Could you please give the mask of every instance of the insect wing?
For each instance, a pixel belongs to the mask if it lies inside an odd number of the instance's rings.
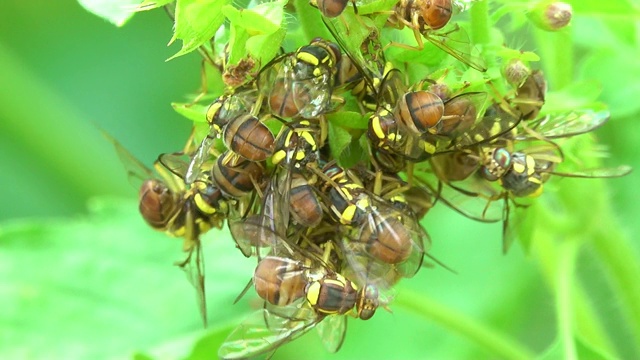
[[[478,115],[481,114],[487,99],[487,94],[483,92],[472,92],[462,94],[449,99],[444,105],[443,127],[442,131],[448,136],[455,138],[468,131],[477,124],[479,117]]]
[[[220,359],[242,359],[251,358],[274,351],[282,345],[299,337],[313,328],[320,319],[310,307],[304,306],[298,309],[291,306],[286,306],[279,310],[265,308],[255,312],[243,321],[225,340],[217,352]]]
[[[184,180],[186,174],[188,170],[191,159],[189,156],[181,152],[174,153],[169,153],[161,154],[156,162],[158,164],[170,172],[175,176],[179,178]]]
[[[520,123],[520,119],[516,118],[511,114],[501,109],[500,107],[495,106],[486,112],[484,116],[480,118],[469,130],[453,138],[450,145],[438,147],[438,151],[445,151],[452,148],[459,149],[464,149],[488,143],[503,136],[508,134]]]
[[[540,119],[532,121],[526,123],[530,129],[548,139],[568,137],[589,132],[598,128],[608,121],[610,114],[607,110],[596,111],[590,110],[575,110],[564,114],[548,115]],[[524,132],[516,137],[517,140],[527,140],[532,138],[532,134]]]
[[[463,63],[481,72],[485,72],[487,69],[486,64],[479,51],[476,47],[471,44],[467,32],[456,24],[454,28],[445,32],[439,32],[427,31],[424,35],[431,43]]]
[[[528,238],[529,238],[532,231],[523,231],[526,220],[528,205],[521,204],[517,203],[511,199],[505,194],[503,210],[503,232],[502,249],[504,254],[506,254],[516,240],[520,240],[520,242],[526,246],[530,242]]]
[[[608,168],[586,169],[569,173],[557,172],[550,172],[555,175],[567,177],[586,178],[616,178],[628,175],[632,172],[632,168],[627,165],[622,165],[612,168]]]
[[[326,317],[315,326],[324,346],[329,352],[334,353],[340,349],[345,339],[347,326],[347,320],[346,316],[340,315],[335,315]]]
[[[148,179],[155,179],[159,177],[149,168],[148,168],[114,138],[103,130],[101,130],[102,134],[108,141],[112,143],[119,158],[126,170],[129,181],[136,189],[139,189],[143,182]]]
[[[441,201],[453,210],[473,220],[489,223],[501,221],[503,218],[503,201],[490,201],[500,194],[492,184],[474,174],[469,177],[461,181],[452,182],[442,181],[437,179],[420,177],[420,181],[428,187],[437,197],[437,201]]]
[[[202,166],[208,161],[210,157],[210,153],[209,153],[215,142],[215,132],[212,127],[210,132],[202,141],[200,145],[189,162],[186,170],[184,178],[185,184],[189,185],[200,178],[202,175]]]
[[[403,95],[407,92],[407,88],[404,82],[402,74],[398,69],[392,69],[386,73],[379,90],[377,101],[378,104],[383,104],[389,107],[389,110],[395,106]]]
[[[285,62],[292,53],[288,53],[276,57],[261,69],[257,76],[257,83],[259,91],[265,96],[269,96],[273,85],[280,79],[284,77],[284,71]]]
[[[184,246],[187,252],[187,257],[182,261],[177,264],[186,274],[189,281],[195,289],[201,315],[204,326],[206,327],[208,322],[207,318],[206,295],[204,273],[204,260],[202,252],[198,226],[194,217],[195,205],[189,206],[190,202],[186,202],[185,207],[192,207],[185,212],[185,231],[184,236],[185,242]]]
[[[368,87],[375,93],[377,93],[377,87],[374,83],[375,78],[381,78],[383,73],[386,61],[381,46],[375,46],[379,44],[379,37],[372,33],[364,26],[360,26],[347,28],[347,22],[337,18],[329,18],[323,17],[323,21],[344,53],[348,56],[364,77]],[[370,39],[371,44],[367,43],[367,49],[374,50],[373,52],[362,53],[361,48],[366,39]],[[339,34],[349,34],[348,38]],[[346,12],[343,16],[350,16]],[[353,21],[358,21],[354,17]]]

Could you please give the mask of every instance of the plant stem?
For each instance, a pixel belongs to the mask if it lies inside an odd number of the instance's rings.
[[[545,76],[554,90],[558,90],[567,86],[573,82],[574,71],[573,67],[574,63],[574,56],[572,36],[569,29],[553,33],[535,28],[533,33],[536,40],[536,44],[541,58],[549,60],[544,62]]]
[[[505,359],[530,359],[535,356],[531,351],[520,344],[488,327],[469,318],[463,316],[458,312],[443,305],[423,295],[405,288],[403,288],[400,296],[395,300],[395,304],[403,307],[424,318],[438,323],[466,337],[497,357]]]
[[[537,226],[532,243],[532,254],[536,258],[549,286],[556,292],[555,296],[557,300],[571,300],[570,312],[565,316],[570,316],[573,321],[573,328],[581,337],[595,347],[605,350],[612,355],[615,351],[607,334],[603,329],[598,317],[582,287],[572,275],[570,285],[570,298],[565,295],[560,296],[557,292],[563,290],[557,284],[557,280],[561,278],[562,271],[560,270],[562,261],[561,256],[566,256],[560,251],[560,247],[553,239],[558,236],[556,229],[541,226]],[[538,207],[542,219],[538,222],[549,224],[546,220],[552,215],[549,210]],[[563,312],[567,311],[558,302],[556,309]],[[559,323],[558,329],[566,331],[568,327],[563,329]],[[563,280],[570,279],[565,272]],[[559,336],[567,335],[560,331]],[[567,252],[572,249],[563,249]],[[561,320],[558,313],[558,320]]]
[[[489,11],[488,0],[482,0],[474,3],[470,10],[471,21],[472,41],[477,44],[488,44],[490,41],[490,32]]]
[[[635,337],[636,352],[640,354],[640,347],[636,344],[640,344],[640,285],[638,281],[638,274],[640,274],[640,266],[637,260],[634,256],[637,253],[630,247],[627,239],[619,229],[620,225],[612,218],[610,212],[605,212],[601,224],[609,224],[606,226],[599,226],[595,236],[595,241],[592,243],[597,253],[600,258],[601,264],[607,271],[610,280],[617,291],[616,292],[620,298],[625,314],[629,319],[628,323]]]
[[[573,326],[574,310],[572,296],[575,266],[579,243],[576,239],[564,239],[558,246],[558,262],[555,283],[556,311],[556,315],[558,323],[558,331],[564,351],[564,359],[572,360],[577,358],[576,345],[574,341],[574,333]]]

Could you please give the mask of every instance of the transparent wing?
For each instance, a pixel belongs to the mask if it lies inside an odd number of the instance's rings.
[[[620,166],[611,168],[607,168],[585,169],[569,173],[557,172],[549,172],[554,175],[566,177],[587,178],[615,178],[625,176],[632,172],[632,168],[627,165],[620,165]]]
[[[177,177],[184,180],[186,174],[188,170],[191,159],[188,155],[181,152],[176,152],[174,153],[164,153],[159,156],[157,161],[162,167],[170,172]]]
[[[452,138],[456,138],[469,131],[472,127],[477,125],[479,119],[478,115],[482,113],[487,99],[487,94],[483,92],[471,92],[458,95],[445,102],[444,107],[444,113],[441,121],[442,127],[439,132]]]
[[[520,122],[520,119],[516,118],[511,114],[503,110],[498,106],[493,106],[488,109],[469,130],[451,139],[451,143],[444,146],[438,146],[438,152],[445,151],[452,149],[464,149],[488,143],[494,140],[509,134]]]
[[[187,209],[185,216],[184,248],[187,255],[185,259],[177,264],[186,274],[188,279],[196,291],[196,295],[203,323],[206,328],[208,324],[206,300],[204,261],[201,246],[201,242],[199,237],[200,231],[194,217],[195,205],[188,203],[184,206],[190,206],[190,209]]]
[[[369,28],[362,26],[347,27],[347,21],[339,18],[329,18],[323,17],[323,21],[344,53],[350,58],[353,64],[359,71],[363,75],[368,87],[376,94],[379,84],[374,84],[380,81],[383,75],[386,62],[379,39],[379,34],[373,25]],[[345,13],[344,16],[352,17],[357,15],[350,14]],[[339,34],[348,34],[348,36],[342,36]],[[357,19],[353,18],[354,22]]]
[[[200,178],[202,175],[202,168],[205,163],[210,159],[210,151],[214,144],[217,133],[212,126],[209,134],[204,138],[198,148],[189,162],[184,174],[184,178],[185,184],[189,185]]]
[[[424,184],[437,196],[437,201],[441,201],[453,210],[469,218],[477,221],[490,223],[503,220],[503,202],[489,200],[499,195],[500,191],[491,183],[474,175],[473,175],[461,181],[449,182],[441,181],[434,177],[420,176],[419,179]]]
[[[506,254],[515,241],[519,239],[524,244],[528,243],[528,239],[521,238],[520,234],[525,234],[527,231],[523,231],[523,227],[527,213],[527,205],[519,204],[511,199],[505,193],[504,201],[498,201],[504,203],[503,210],[503,232],[502,249],[504,254]]]
[[[139,189],[144,181],[148,179],[157,179],[158,177],[155,173],[136,158],[114,138],[109,134],[103,130],[101,130],[102,135],[110,142],[112,143],[120,160],[124,166],[130,183],[137,189]]]
[[[390,69],[385,75],[380,85],[377,101],[378,104],[383,104],[389,107],[389,109],[393,108],[398,102],[401,97],[408,91],[407,86],[405,85],[402,73],[396,69]]]
[[[218,356],[222,359],[245,359],[267,354],[276,350],[282,345],[299,337],[313,328],[320,319],[313,310],[305,306],[295,310],[288,306],[276,311],[265,308],[255,312],[243,321],[225,340],[218,351]]]
[[[327,317],[315,326],[324,346],[329,352],[334,353],[340,349],[345,339],[347,326],[347,317],[343,315],[335,315]]]
[[[527,127],[536,133],[548,139],[568,137],[593,131],[606,123],[610,116],[609,111],[605,110],[596,111],[588,109],[583,110],[576,110],[562,114],[552,114],[536,120],[526,122]],[[522,132],[516,136],[516,140],[528,140],[536,137],[535,135],[528,132]]]
[[[472,45],[467,32],[456,24],[452,29],[445,32],[440,32],[428,31],[423,34],[427,40],[439,48],[463,63],[479,71],[484,72],[487,70],[486,64],[479,51],[476,47]]]

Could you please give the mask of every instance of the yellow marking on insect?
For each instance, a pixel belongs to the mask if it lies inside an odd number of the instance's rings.
[[[291,143],[291,139],[293,135],[293,132],[291,131],[287,131],[284,144],[285,147],[289,147]]]
[[[349,225],[352,223],[357,209],[356,205],[351,204],[353,205],[348,205],[340,215],[340,222],[344,225]]]
[[[385,134],[382,129],[380,125],[380,119],[378,116],[374,116],[372,119],[372,125],[374,133],[378,139],[383,139],[385,138]]]
[[[532,157],[528,155],[525,158],[526,165],[528,169],[528,175],[533,175],[535,172],[535,159]]]
[[[302,138],[309,144],[311,145],[313,151],[314,149],[314,152],[317,148],[317,145],[314,136],[309,131],[305,131],[301,133]]]
[[[543,184],[541,183],[539,188],[537,189],[531,194],[528,197],[532,198],[540,196],[543,192]]]
[[[493,136],[499,134],[502,130],[502,128],[499,122],[495,122],[491,128],[490,131],[491,136]]]
[[[306,155],[304,151],[300,150],[302,151],[297,151],[295,155],[295,160],[300,161],[304,159]]]
[[[368,197],[365,197],[356,202],[356,206],[361,209],[366,209],[370,207],[371,205],[371,204]]]
[[[212,215],[216,213],[217,209],[207,203],[199,193],[196,193],[194,197],[195,203],[198,209],[202,212],[208,215]]]
[[[213,102],[215,103],[211,104],[207,110],[206,115],[206,119],[209,124],[212,124],[214,119],[219,111],[223,105],[219,102]]]
[[[316,306],[319,298],[320,293],[321,285],[318,281],[313,281],[315,282],[310,283],[306,290],[307,294],[307,301],[309,302],[311,306]]]
[[[432,144],[426,141],[422,141],[423,143],[423,149],[429,154],[434,154],[436,151],[436,147]]]
[[[524,173],[526,169],[526,165],[519,163],[514,163],[512,167],[512,168],[516,173],[520,174]]]
[[[286,151],[282,150],[278,150],[280,151],[276,151],[272,156],[272,163],[275,164],[279,164],[286,156]]]
[[[298,59],[301,61],[305,62],[314,66],[317,66],[319,63],[319,59],[315,56],[309,53],[305,52],[299,52],[296,57]]]

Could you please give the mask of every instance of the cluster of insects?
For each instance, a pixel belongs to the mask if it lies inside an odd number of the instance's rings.
[[[392,42],[384,44],[369,15],[349,11],[348,0],[313,1],[334,39],[317,38],[294,51],[280,55],[214,100],[205,113],[209,133],[198,143],[190,139],[184,151],[160,155],[155,164],[156,175],[119,148],[134,175],[141,180],[138,209],[149,226],[183,239],[186,258],[177,265],[185,269],[198,293],[203,321],[206,317],[203,261],[200,236],[210,229],[227,226],[242,255],[257,258],[255,273],[241,295],[253,287],[265,304],[231,333],[218,352],[221,358],[246,358],[268,353],[316,327],[329,351],[337,351],[344,340],[347,316],[367,320],[392,304],[394,285],[403,278],[411,278],[427,263],[440,263],[428,253],[432,241],[420,221],[438,201],[479,222],[503,222],[503,248],[506,253],[514,238],[515,210],[525,208],[519,201],[540,195],[546,182],[554,176],[585,177],[618,177],[630,172],[627,167],[592,169],[567,173],[555,169],[565,159],[559,140],[595,130],[609,119],[607,110],[581,110],[541,116],[547,85],[541,70],[533,70],[507,83],[508,93],[498,91],[493,79],[484,78],[481,90],[470,91],[472,84],[457,80],[460,66],[482,73],[487,69],[478,51],[466,39],[462,28],[449,23],[453,13],[451,1],[400,0],[387,14],[386,27],[412,29],[418,46]],[[387,47],[424,48],[424,38],[459,61],[458,67],[439,69],[410,85],[403,70],[384,58]],[[332,128],[340,126],[340,114],[350,102],[363,121],[349,129],[353,142],[365,154],[359,162],[345,166],[332,148]],[[359,19],[354,24],[342,18],[348,12]]]

